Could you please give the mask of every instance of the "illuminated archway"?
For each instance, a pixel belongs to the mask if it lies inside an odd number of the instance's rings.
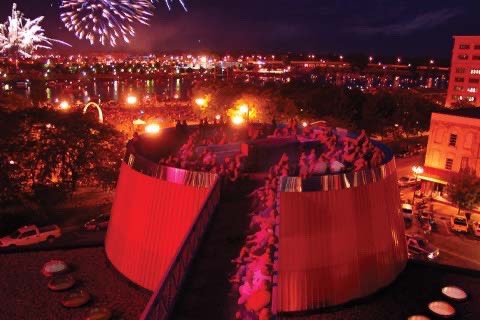
[[[100,107],[97,103],[92,102],[88,102],[90,103],[87,103],[83,110],[84,115],[85,114],[90,106],[94,106],[98,110],[99,116],[99,122],[102,123],[103,123],[103,113]]]

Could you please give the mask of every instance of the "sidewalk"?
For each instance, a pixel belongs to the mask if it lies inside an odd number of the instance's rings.
[[[448,202],[437,199],[433,199],[430,203],[433,207],[433,211],[435,216],[440,215],[452,217],[458,214],[458,207],[452,205]],[[407,200],[411,201],[413,197],[413,190],[405,188],[401,190],[401,197],[402,201],[407,201]],[[476,210],[468,210],[472,213],[471,220],[480,221],[480,211]],[[415,198],[415,203],[419,201],[419,198]],[[462,214],[466,211],[462,210],[460,214]]]

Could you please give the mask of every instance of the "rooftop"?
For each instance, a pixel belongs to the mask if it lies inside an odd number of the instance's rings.
[[[436,112],[434,113],[463,117],[471,118],[476,119],[480,119],[480,108],[478,107],[469,107],[471,108],[451,109],[445,109],[441,111]]]
[[[0,254],[0,279],[1,289],[0,319],[42,319],[46,320],[69,319],[83,319],[90,307],[102,305],[111,308],[115,319],[138,319],[151,295],[148,291],[135,287],[119,274],[109,263],[105,255],[103,247],[66,250],[31,252],[5,254]],[[43,264],[53,259],[59,259],[68,263],[72,268],[71,274],[77,281],[74,289],[84,289],[91,294],[92,300],[87,306],[73,309],[66,309],[59,303],[66,292],[52,292],[47,287],[47,280],[40,272]]]

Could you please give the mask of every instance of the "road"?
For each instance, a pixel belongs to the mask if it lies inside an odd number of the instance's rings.
[[[464,268],[480,270],[480,238],[474,236],[471,232],[467,234],[461,234],[452,231],[449,225],[451,217],[457,213],[457,208],[433,201],[434,214],[434,218],[436,225],[430,234],[425,236],[429,241],[440,249],[440,254],[435,260],[435,262]],[[398,159],[396,160],[398,177],[405,176],[412,176],[412,167],[416,165],[423,165],[424,161],[424,154],[411,157]],[[423,233],[419,222],[415,218],[411,225],[406,224],[406,233]],[[413,188],[401,188],[401,196],[403,200],[413,199]]]
[[[87,231],[80,227],[70,227],[66,229],[62,229],[62,235],[52,243],[43,242],[35,245],[0,248],[0,253],[24,252],[28,251],[51,250],[84,247],[102,246],[104,243],[106,232],[105,230],[95,231]]]

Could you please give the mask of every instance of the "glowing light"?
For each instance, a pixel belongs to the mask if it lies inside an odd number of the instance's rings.
[[[15,53],[28,58],[32,56],[32,53],[38,49],[51,49],[51,45],[55,42],[65,45],[70,46],[68,43],[58,40],[46,37],[44,33],[44,29],[39,25],[44,19],[43,15],[32,20],[24,17],[23,13],[17,10],[17,4],[13,3],[11,15],[6,22],[0,25],[0,53]]]
[[[308,125],[308,123],[307,122],[303,122],[302,125],[303,127],[307,127]]]
[[[412,167],[412,171],[413,171],[415,175],[423,174],[424,170],[423,167],[419,166],[414,166]]]
[[[62,101],[59,105],[60,109],[64,110],[68,110],[70,108],[70,104],[66,101]]]
[[[136,125],[145,125],[146,123],[146,122],[140,119],[135,119],[137,120],[133,120],[133,124]]]
[[[221,118],[221,117],[218,113],[215,117],[216,120],[220,120]]]
[[[206,99],[202,98],[197,98],[196,100],[195,98],[195,103],[200,107],[202,107],[206,105]]]
[[[68,30],[74,32],[77,38],[89,40],[92,45],[97,41],[104,45],[107,43],[114,47],[117,43],[117,39],[123,39],[124,42],[129,43],[129,38],[136,34],[132,24],[137,22],[145,25],[149,25],[149,19],[153,16],[153,12],[154,7],[149,0],[138,0],[134,1],[124,0],[63,0],[60,7],[64,11],[61,15],[61,19]]]
[[[244,121],[243,117],[239,116],[234,116],[232,119],[233,124],[237,125],[241,125]]]
[[[145,128],[145,132],[151,134],[156,134],[160,132],[160,127],[159,125],[155,123],[150,123],[152,124],[148,124]]]
[[[10,165],[14,165],[15,163],[15,161],[11,160],[9,162]]]
[[[130,95],[127,98],[127,104],[132,105],[136,104],[138,100],[136,96]]]
[[[242,105],[239,107],[239,111],[242,113],[248,113],[249,109],[250,108],[246,105]]]

